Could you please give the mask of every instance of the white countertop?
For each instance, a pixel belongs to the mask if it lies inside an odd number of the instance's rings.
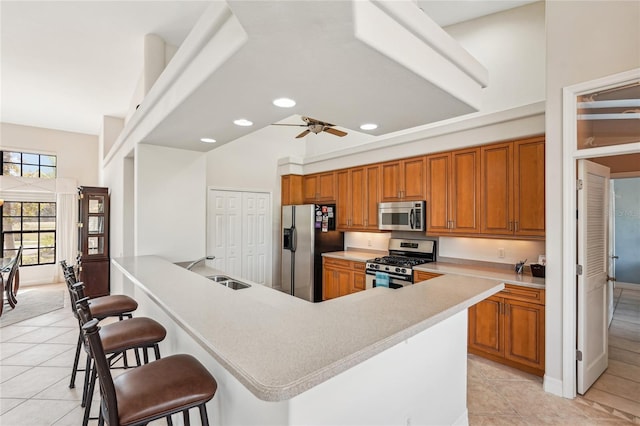
[[[155,255],[113,259],[112,263],[152,299],[232,374],[258,398],[268,401],[287,400],[383,351],[456,314],[504,288],[500,281],[449,274],[399,290],[376,288],[320,303],[311,303],[270,288],[242,279],[253,286],[247,289],[233,290],[213,282],[204,276],[220,272],[204,267],[199,267],[190,272]]]
[[[474,265],[468,265],[453,263],[435,262],[420,265],[413,268],[416,270],[444,274],[455,274],[470,277],[476,277],[499,280],[506,284],[510,284],[540,289],[545,289],[545,279],[531,276],[526,274],[517,274],[513,271],[503,270]]]

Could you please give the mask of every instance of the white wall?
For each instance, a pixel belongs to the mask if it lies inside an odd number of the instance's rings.
[[[204,153],[140,144],[135,148],[135,255],[157,255],[172,261],[183,261],[196,259],[205,255],[206,245],[206,157]]]
[[[15,150],[25,152],[52,154],[57,155],[57,176],[63,178],[75,178],[79,186],[98,186],[99,177],[98,136],[92,135],[5,123],[0,123],[0,147],[4,150]]]
[[[562,135],[562,88],[568,86],[628,70],[640,66],[640,1],[548,1],[546,5],[547,42],[546,97],[546,251],[547,258],[546,275],[546,364],[545,389],[558,394],[562,392],[563,363],[562,350],[563,338],[573,340],[575,336],[562,336],[563,319],[562,280],[563,266],[566,262],[562,255],[563,214],[563,197],[573,196],[561,187],[563,166]]]
[[[496,111],[543,100],[545,99],[545,1],[540,1],[532,4],[490,15],[477,19],[446,27],[445,31],[455,39],[479,61],[489,70],[489,86],[483,90],[482,112]]]

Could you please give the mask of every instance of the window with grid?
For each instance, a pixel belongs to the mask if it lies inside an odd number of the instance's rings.
[[[51,264],[55,264],[56,218],[56,202],[34,202],[12,201],[6,200],[1,208],[2,212],[2,257],[10,258],[15,256],[19,247],[23,247],[21,266],[27,266]]]
[[[1,170],[3,175],[28,177],[50,179],[55,179],[57,174],[56,167],[58,158],[54,155],[50,155],[31,153],[12,151],[2,151],[2,166]]]

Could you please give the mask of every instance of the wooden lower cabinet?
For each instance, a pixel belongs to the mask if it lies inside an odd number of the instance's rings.
[[[508,285],[503,291],[480,302],[469,308],[468,347],[469,352],[519,369],[540,376],[544,376],[545,332],[545,315],[544,290]]]
[[[341,259],[323,257],[323,300],[327,300],[364,290],[366,288],[365,263]]]

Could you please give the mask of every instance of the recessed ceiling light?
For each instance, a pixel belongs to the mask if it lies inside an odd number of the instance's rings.
[[[234,124],[240,126],[252,126],[253,124],[254,123],[246,119],[238,119],[233,121]]]
[[[365,130],[372,130],[377,129],[378,125],[373,123],[368,123],[360,126],[360,129]]]
[[[212,138],[208,138],[204,137],[206,138],[201,138],[200,140],[201,142],[210,143],[215,143],[216,141],[216,140]]]
[[[287,98],[278,98],[273,101],[273,105],[283,108],[290,108],[296,105],[296,103],[294,100]]]

